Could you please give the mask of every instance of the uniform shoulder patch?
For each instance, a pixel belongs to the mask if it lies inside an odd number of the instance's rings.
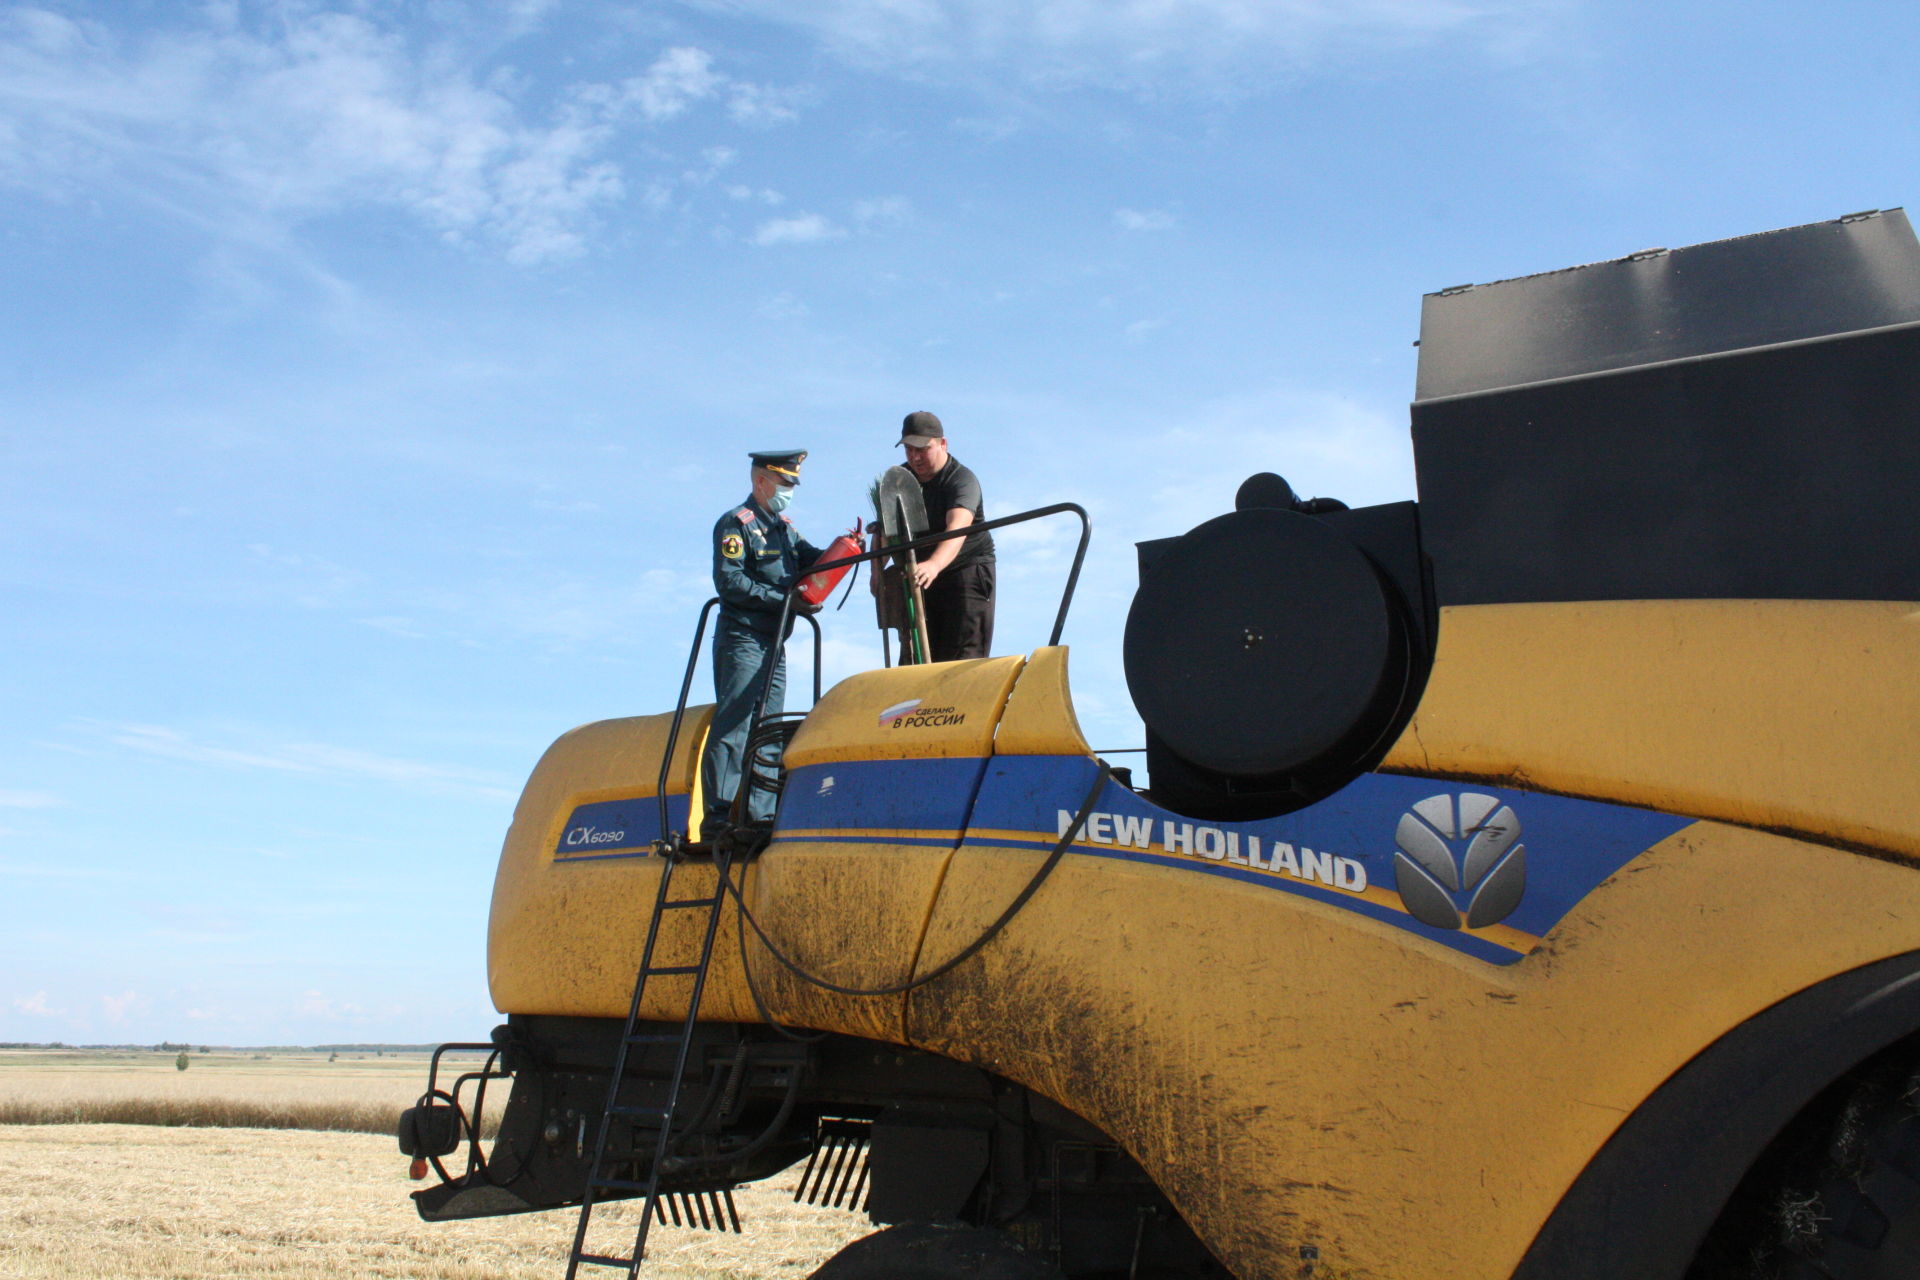
[[[755,519],[753,511],[749,508],[742,508],[735,513],[735,518],[739,520],[744,524],[751,524]]]
[[[744,552],[744,542],[738,533],[728,533],[721,538],[720,549],[722,556],[731,560],[737,560],[743,558]]]

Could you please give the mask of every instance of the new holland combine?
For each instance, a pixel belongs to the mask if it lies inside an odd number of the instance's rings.
[[[488,941],[496,1059],[458,1082],[440,1072],[402,1124],[401,1147],[442,1174],[415,1197],[428,1220],[575,1207],[571,1275],[637,1270],[657,1219],[739,1229],[732,1189],[801,1164],[800,1198],[862,1207],[879,1227],[815,1273],[822,1278],[1297,1277],[1384,1280],[1881,1280],[1920,1273],[1920,245],[1897,209],[1427,296],[1412,427],[1419,501],[1309,513],[1276,476],[1223,479],[1220,517],[1139,543],[1140,583],[1123,638],[1127,683],[1147,731],[1147,786],[1096,757],[1077,724],[1060,640],[1026,654],[864,671],[756,730],[759,785],[779,787],[778,818],[701,844],[689,835],[708,707],[679,705],[571,730],[550,747],[525,787],[499,862]],[[512,1078],[494,1141],[477,1140],[478,1094]],[[639,1200],[617,1240],[593,1216],[615,1199]]]

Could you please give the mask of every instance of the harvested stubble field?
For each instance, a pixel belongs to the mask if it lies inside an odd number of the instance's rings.
[[[416,1280],[559,1280],[574,1218],[564,1211],[441,1225],[424,1223],[412,1211],[405,1160],[388,1134],[120,1123],[15,1123],[0,1128],[0,1277],[10,1280],[328,1280],[345,1277]],[[188,1072],[174,1071],[171,1054],[110,1064],[94,1054],[78,1065],[0,1053],[0,1114],[24,1114],[28,1104],[65,1107],[122,1100],[174,1102],[189,1110],[223,1102],[213,1080],[224,1073],[249,1103],[272,1111],[315,1096],[342,1104],[397,1108],[411,1102],[424,1076],[425,1060],[290,1058],[283,1066],[243,1056],[188,1083],[207,1063],[196,1054]],[[791,1204],[796,1170],[736,1194],[748,1233],[743,1237],[657,1227],[650,1243],[647,1280],[710,1280],[804,1276],[847,1241],[872,1229],[859,1215]],[[630,1245],[636,1207],[619,1203],[597,1214],[594,1246],[621,1253]]]
[[[71,1123],[115,1123],[318,1129],[392,1133],[400,1110],[414,1103],[426,1081],[427,1055],[383,1056],[299,1051],[190,1053],[188,1070],[177,1070],[175,1053],[140,1050],[34,1050],[0,1050],[0,1124]],[[478,1064],[478,1057],[457,1059],[466,1069]]]

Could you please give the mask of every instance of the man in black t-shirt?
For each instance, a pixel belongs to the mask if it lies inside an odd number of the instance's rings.
[[[918,560],[917,579],[924,593],[932,661],[990,656],[994,617],[995,557],[992,536],[983,530],[961,538],[949,539],[931,548]],[[919,411],[906,415],[899,444],[906,448],[907,466],[920,482],[930,531],[959,529],[986,521],[981,486],[974,472],[950,456],[942,422],[933,412]]]

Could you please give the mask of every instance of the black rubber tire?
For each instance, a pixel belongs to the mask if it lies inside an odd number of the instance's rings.
[[[1909,1280],[1920,1275],[1920,1117],[1910,1083],[1903,1089],[1865,1089],[1837,1126],[1831,1151],[1833,1164],[1817,1187],[1807,1210],[1817,1219],[1814,1237],[1792,1251],[1794,1255],[1778,1272],[1780,1280]]]
[[[1920,1079],[1908,1050],[1834,1087],[1808,1107],[1744,1181],[1687,1275],[1687,1280],[1909,1280],[1920,1275]]]
[[[851,1243],[813,1273],[810,1280],[1063,1280],[1061,1272],[1046,1260],[1025,1251],[1002,1232],[983,1228],[912,1223],[890,1227]]]

